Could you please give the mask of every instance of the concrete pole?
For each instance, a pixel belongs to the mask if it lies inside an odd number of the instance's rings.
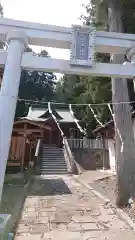
[[[14,121],[16,107],[19,87],[21,72],[21,64],[22,54],[26,48],[28,44],[28,40],[27,36],[23,33],[21,32],[13,31],[9,33],[8,33],[6,38],[7,42],[9,45],[7,58],[4,71],[0,94],[0,202],[1,200],[4,180],[7,161],[10,147],[10,142],[12,134],[12,130]]]

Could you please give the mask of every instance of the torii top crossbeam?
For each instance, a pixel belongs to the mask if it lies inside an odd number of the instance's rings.
[[[29,44],[32,45],[43,46],[57,48],[66,49],[70,49],[71,39],[71,34],[72,30],[71,28],[58,26],[27,22],[15,20],[12,19],[0,18],[0,40],[6,41],[5,40],[7,32],[9,32],[14,29],[14,30],[21,31],[25,32],[29,39]],[[133,34],[117,33],[111,32],[97,31],[96,34],[96,52],[112,53],[121,54],[125,54],[129,48],[130,48],[135,46],[135,35]]]
[[[135,74],[134,66],[130,64],[127,66],[123,66],[119,64],[101,63],[96,63],[91,67],[87,68],[83,66],[71,66],[70,61],[66,60],[52,59],[46,59],[39,57],[32,56],[32,53],[23,53],[21,65],[24,69],[44,71],[56,72],[72,74],[89,75],[106,76],[110,76],[124,78],[133,78]],[[52,47],[64,49],[70,49],[72,40],[72,28],[63,27],[59,26],[47,25],[36,23],[25,22],[21,21],[3,18],[0,18],[0,40],[5,41],[7,33],[8,33],[14,30],[25,33],[27,35],[30,45],[44,46],[48,47]],[[135,35],[131,34],[120,33],[116,33],[97,31],[95,34],[95,52],[124,54],[131,48],[135,47]],[[7,53],[3,50],[0,55],[0,65],[4,65],[6,60]]]

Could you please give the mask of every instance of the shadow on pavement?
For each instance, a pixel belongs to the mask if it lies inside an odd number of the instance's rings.
[[[29,195],[34,196],[44,196],[59,195],[68,194],[72,194],[72,193],[62,178],[58,178],[60,179],[44,179],[40,180],[36,179],[35,181],[32,185],[29,192]]]

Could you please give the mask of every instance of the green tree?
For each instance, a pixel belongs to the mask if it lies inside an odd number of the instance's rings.
[[[100,121],[103,122],[110,120],[111,116],[107,106],[101,106],[95,105],[101,103],[110,102],[111,100],[111,82],[110,78],[98,77],[87,76],[69,75],[64,75],[60,81],[58,82],[56,90],[57,95],[57,99],[62,102],[78,104],[94,104],[93,109],[97,116]],[[78,119],[81,120],[82,126],[87,129],[88,135],[88,136],[92,136],[92,130],[98,126],[99,124],[95,119],[92,114],[90,110],[89,106],[76,106],[78,107],[74,107],[75,112]],[[108,62],[110,58],[108,54],[98,54],[100,53],[96,54],[96,60],[97,62],[101,61]]]
[[[0,3],[0,17],[3,17],[4,16],[3,9],[2,5]]]
[[[111,100],[111,84],[110,79],[106,78],[107,79],[96,77],[92,78],[91,76],[87,76],[68,75],[64,75],[62,79],[58,82],[56,90],[57,96],[58,101],[65,102],[65,103],[82,104],[94,104],[107,102]],[[83,127],[87,129],[88,136],[92,136],[92,131],[97,125],[98,124],[95,119],[91,111],[90,110],[89,106],[83,106],[79,105],[81,106],[73,106],[76,114],[76,117],[80,120]],[[104,122],[110,119],[110,115],[107,107],[105,106],[100,107],[96,105],[91,107],[93,108],[93,109],[99,119]]]
[[[23,70],[21,76],[19,91],[19,95],[18,96],[20,99],[31,100],[31,102],[34,101],[53,101],[55,98],[55,93],[56,77],[53,73],[34,71],[29,71]],[[26,115],[30,102],[29,103],[24,101],[18,101],[16,112],[16,117],[21,117],[25,115]],[[33,54],[42,57],[49,57],[49,55],[47,51],[45,50],[41,51],[40,53],[36,54],[31,50],[33,49],[28,48],[27,51],[29,52],[33,52]]]

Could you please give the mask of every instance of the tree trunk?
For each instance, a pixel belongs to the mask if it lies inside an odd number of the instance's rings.
[[[117,171],[116,178],[117,181],[116,186],[116,203],[118,207],[123,207],[128,204],[128,200],[131,196],[134,198],[133,186],[135,182],[134,175],[135,164],[134,145],[134,141],[132,125],[131,109],[130,104],[126,103],[127,104],[114,104],[113,109],[115,120],[115,130],[116,152],[116,173]],[[121,5],[119,0],[109,0],[108,3],[109,28],[109,31],[114,32],[123,32],[122,13]],[[127,83],[127,79],[120,79],[112,78],[112,102],[114,103],[125,102],[129,102],[129,97]],[[124,56],[116,55],[112,55],[112,62],[118,63],[122,63]]]

